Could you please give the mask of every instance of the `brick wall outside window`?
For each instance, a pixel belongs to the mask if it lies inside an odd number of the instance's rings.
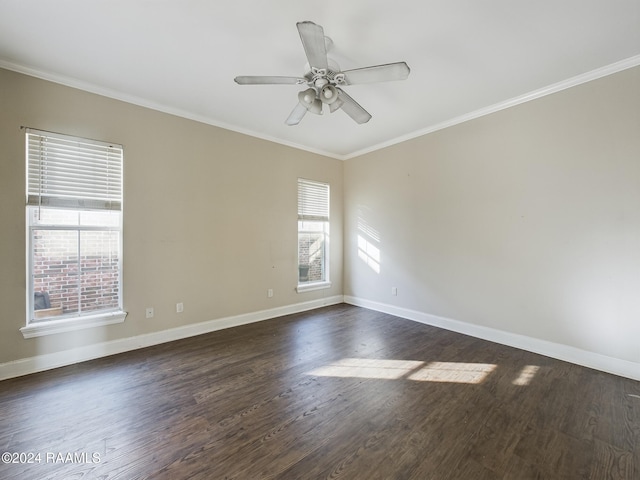
[[[322,270],[324,247],[323,249],[322,243],[324,238],[324,234],[300,234],[298,241],[299,263],[300,266],[309,266],[308,275],[308,282],[323,281],[323,274]]]
[[[52,309],[61,306],[63,314],[67,314],[112,308],[117,308],[119,304],[119,260],[113,252],[117,252],[118,232],[110,231],[42,230],[34,230],[33,247],[33,270],[34,292],[44,292],[48,293]],[[77,251],[80,243],[80,252]]]

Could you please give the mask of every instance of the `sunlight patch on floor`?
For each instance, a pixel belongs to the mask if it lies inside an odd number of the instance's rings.
[[[531,365],[527,365],[521,370],[519,376],[511,383],[514,385],[521,386],[525,386],[529,385],[536,374],[540,368],[539,366]]]
[[[417,381],[462,383],[469,384],[479,384],[498,366],[494,364],[472,363],[452,362],[432,362],[419,370],[411,374],[408,379]]]
[[[308,375],[329,377],[352,378],[384,379],[391,380],[405,378],[412,381],[429,382],[447,382],[452,383],[475,384],[481,383],[498,366],[494,364],[451,362],[431,362],[427,364],[421,361],[377,359],[345,358],[340,360],[307,372]]]
[[[345,358],[309,372],[306,374],[317,376],[342,377],[362,378],[385,379],[398,379],[425,364],[424,362],[416,361],[373,359]]]

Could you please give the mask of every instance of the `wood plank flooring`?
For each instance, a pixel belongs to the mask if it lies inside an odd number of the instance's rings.
[[[0,479],[263,479],[511,479],[640,479],[640,383],[365,309],[343,304],[239,327],[41,373],[0,382],[0,452],[9,452],[17,463],[0,463]]]

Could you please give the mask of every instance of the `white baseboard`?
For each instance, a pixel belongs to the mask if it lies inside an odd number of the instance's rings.
[[[0,380],[21,376],[85,361],[224,329],[256,322],[344,302],[418,322],[528,351],[613,374],[640,381],[640,364],[583,350],[569,346],[442,317],[400,307],[351,296],[338,295],[316,300],[202,322],[137,336],[95,344],[54,353],[35,356],[0,364]]]
[[[344,302],[350,304],[389,314],[410,320],[509,346],[605,372],[640,381],[640,364],[633,362],[583,350],[578,348],[517,334],[425,313],[400,307],[351,296],[344,296]]]
[[[34,356],[0,364],[0,380],[21,376],[98,358],[146,347],[233,327],[270,319],[290,314],[297,313],[343,302],[343,295],[338,295],[330,297],[254,312],[197,323],[137,336],[89,345],[59,352]]]

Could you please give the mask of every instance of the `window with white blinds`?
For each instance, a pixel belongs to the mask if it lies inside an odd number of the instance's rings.
[[[119,145],[30,129],[26,131],[27,168],[27,205],[106,210],[122,210],[122,175],[123,147]]]
[[[321,288],[327,288],[331,285],[329,281],[329,230],[330,190],[328,184],[304,179],[298,179],[298,284],[297,291],[301,292]]]
[[[316,182],[304,179],[298,179],[298,220],[329,221],[329,185],[324,183]]]
[[[124,321],[126,314],[122,309],[122,255],[123,149],[120,145],[26,128],[26,206],[28,223],[27,240],[27,289],[27,325],[21,329],[25,338]]]

